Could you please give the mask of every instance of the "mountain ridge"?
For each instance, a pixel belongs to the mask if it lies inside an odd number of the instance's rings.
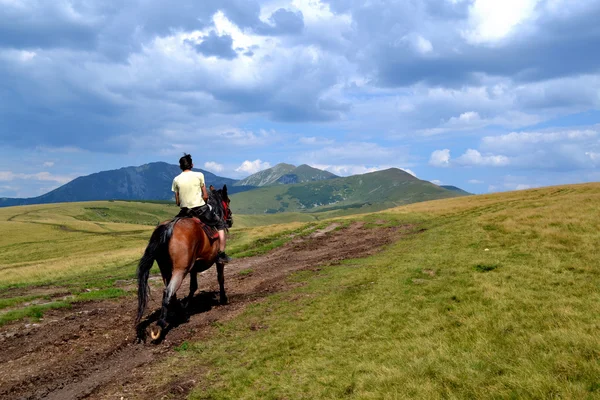
[[[291,164],[283,163],[279,163],[273,167],[260,171],[241,180],[236,183],[237,186],[244,185],[262,187],[271,185],[300,183],[337,178],[338,176],[330,172],[318,169],[310,166],[306,164],[302,164],[297,167]]]
[[[218,176],[208,171],[196,169],[204,173],[207,185],[213,185],[218,188],[227,185],[234,204],[233,208],[238,212],[253,214],[292,211],[309,212],[340,208],[359,208],[372,205],[378,209],[420,201],[470,194],[455,187],[444,188],[419,179],[397,168],[346,177],[341,177],[303,164],[297,167],[290,164],[279,164],[266,173],[250,175],[260,180],[237,180]],[[23,205],[102,200],[157,201],[174,201],[171,186],[173,178],[181,172],[178,166],[162,162],[155,162],[137,166],[122,167],[118,169],[98,172],[77,178],[43,195],[30,198],[0,198],[0,207]],[[238,184],[244,182],[263,183],[262,187]]]
[[[102,171],[79,177],[43,195],[30,198],[0,198],[0,207],[19,205],[42,204],[65,202],[102,200],[173,200],[173,195],[171,188],[173,178],[181,172],[179,166],[162,162],[154,162],[136,166],[130,166],[112,170]],[[204,174],[207,185],[211,184],[218,188],[226,184],[231,194],[252,189],[253,187],[240,186],[234,187],[235,179],[222,177],[201,169],[193,169]]]
[[[430,182],[421,180],[406,172],[397,168],[391,168],[385,170],[350,176],[299,184],[266,186],[230,196],[232,200],[232,208],[243,214],[254,214],[288,212],[315,212],[334,209],[355,208],[378,205],[384,208],[422,201],[461,196],[462,194],[442,188]]]

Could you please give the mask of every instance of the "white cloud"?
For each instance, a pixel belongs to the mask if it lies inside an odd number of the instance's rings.
[[[271,166],[269,162],[264,162],[259,159],[252,161],[247,160],[242,163],[239,167],[235,169],[236,172],[240,172],[245,173],[250,175],[260,171],[266,169],[270,168]]]
[[[416,173],[410,169],[406,168],[398,168],[402,170],[403,170],[403,171],[408,173],[415,177],[417,177]]]
[[[441,150],[437,150],[431,153],[429,164],[436,167],[449,167],[453,165],[468,166],[504,166],[509,165],[510,161],[509,158],[503,155],[499,155],[487,154],[483,155],[478,151],[473,149],[469,149],[461,156],[455,159],[451,159],[450,153],[450,149],[445,149]]]
[[[426,54],[432,52],[433,48],[433,47],[430,41],[423,37],[419,35],[418,35],[415,43],[416,47],[421,54]]]
[[[429,164],[433,166],[440,167],[446,167],[450,166],[450,150],[448,149],[444,149],[442,150],[437,150],[433,151],[430,157]]]
[[[204,163],[204,168],[210,171],[215,172],[221,172],[224,170],[224,166],[223,165],[212,161],[209,161]]]
[[[332,160],[335,160],[335,165],[346,166],[357,166],[372,165],[374,159],[380,165],[396,165],[401,164],[408,165],[409,158],[407,149],[403,147],[390,147],[371,142],[355,142],[339,143],[335,142],[330,145],[325,146],[297,157],[298,162],[302,163],[328,165],[333,165]]]
[[[507,166],[510,162],[507,156],[501,155],[495,155],[491,154],[483,155],[478,151],[473,149],[468,149],[465,153],[456,159],[455,162],[460,165],[469,166]]]
[[[463,34],[467,40],[475,44],[482,43],[493,43],[502,39],[509,35],[518,25],[523,23],[534,16],[535,7],[540,0],[506,0],[502,1],[492,0],[475,0],[471,5],[469,9],[469,17],[472,29],[464,32]]]
[[[375,166],[359,165],[358,164],[352,165],[341,165],[319,164],[310,164],[312,167],[328,171],[333,173],[339,176],[346,176],[369,173],[388,169],[393,168],[397,168],[414,176],[417,177],[416,173],[410,169],[404,168],[394,167],[390,165],[379,165]]]
[[[489,185],[488,190],[490,192],[508,191],[525,190],[533,188],[538,187],[537,185],[528,184],[512,182],[504,182],[504,183],[493,185]]]
[[[278,140],[276,131],[261,129],[257,131],[250,131],[238,129],[228,129],[228,130],[218,133],[218,137],[226,141],[228,145],[241,146],[260,146],[272,143],[277,140]]]
[[[334,143],[334,140],[321,137],[316,137],[312,136],[314,137],[302,137],[297,140],[301,144],[307,145],[318,146],[330,145]]]
[[[27,180],[50,181],[56,182],[62,184],[68,183],[75,178],[73,176],[57,175],[50,174],[49,172],[42,172],[30,174],[20,173],[14,173],[11,171],[0,171],[0,181]]]
[[[595,141],[598,136],[598,131],[596,127],[595,129],[573,130],[546,132],[512,132],[508,134],[496,136],[487,136],[482,139],[482,148],[500,152],[517,154],[525,152],[529,152],[531,148],[539,149],[541,145],[546,145],[558,143],[577,143]]]
[[[487,136],[482,139],[480,149],[493,154],[503,154],[510,157],[510,164],[524,168],[552,169],[566,171],[571,170],[596,168],[600,163],[600,136],[599,125],[595,127],[570,130],[554,130],[539,132],[514,132],[497,136]]]
[[[481,119],[478,113],[473,111],[467,111],[469,112],[462,113],[457,119],[454,117],[450,119],[450,123],[451,122],[472,123],[473,121],[477,121]]]
[[[600,153],[596,152],[585,152],[585,156],[586,155],[593,161],[600,161]]]
[[[49,162],[44,162],[43,165],[45,167],[53,167],[55,163],[51,161],[47,161]]]
[[[443,184],[442,181],[435,179],[437,180],[431,180],[430,182],[434,184],[439,186]]]
[[[473,184],[483,184],[484,182],[480,180],[474,179],[470,179],[472,180],[468,180],[468,183]]]
[[[361,165],[339,165],[317,164],[310,164],[315,168],[325,170],[339,176],[347,176],[359,174],[363,174],[380,170],[385,168],[376,167]]]

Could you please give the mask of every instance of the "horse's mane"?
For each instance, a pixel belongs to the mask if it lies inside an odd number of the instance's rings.
[[[230,199],[224,197],[222,188],[217,190],[211,190],[209,193],[209,198],[207,202],[213,209],[218,218],[223,219],[231,218],[231,212],[230,210],[228,216],[224,207],[224,203]],[[228,231],[228,227],[226,223],[225,230]]]

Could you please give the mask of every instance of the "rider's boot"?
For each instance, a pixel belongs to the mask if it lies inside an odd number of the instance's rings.
[[[217,262],[225,264],[231,261],[231,258],[223,251],[219,251],[217,258]]]

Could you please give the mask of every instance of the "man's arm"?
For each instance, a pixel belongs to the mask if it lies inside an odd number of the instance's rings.
[[[178,206],[180,206],[180,202],[178,189],[179,189],[175,178],[172,183],[172,190],[175,194],[175,199],[177,207]]]
[[[207,202],[208,200],[208,193],[204,184],[203,183],[201,187],[202,189],[202,196],[204,201]]]

